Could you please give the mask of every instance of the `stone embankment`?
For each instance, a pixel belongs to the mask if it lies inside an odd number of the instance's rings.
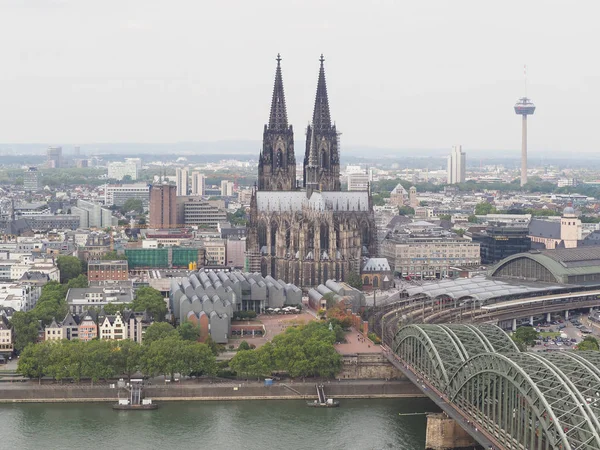
[[[146,396],[157,401],[218,401],[241,400],[316,399],[315,382],[276,382],[270,387],[257,382],[218,382],[214,383],[202,382],[177,383],[169,385],[150,385],[145,390]],[[33,381],[23,383],[0,383],[0,403],[31,402],[115,402],[118,396],[118,390],[103,384],[95,386],[76,384],[38,384]],[[377,380],[365,381],[336,381],[324,382],[326,395],[333,398],[385,398],[424,397],[418,388],[408,381],[383,381]]]

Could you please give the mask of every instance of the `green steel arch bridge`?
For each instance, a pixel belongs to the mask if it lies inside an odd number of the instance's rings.
[[[521,352],[507,334],[495,325],[449,324],[412,324],[399,329],[390,348],[385,348],[386,357],[486,449],[571,450],[600,450],[600,353],[560,351],[548,352]]]

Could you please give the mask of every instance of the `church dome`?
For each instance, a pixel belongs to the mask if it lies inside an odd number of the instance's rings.
[[[569,206],[568,206],[564,208],[563,212],[563,216],[570,215],[575,215],[575,211],[573,207]]]

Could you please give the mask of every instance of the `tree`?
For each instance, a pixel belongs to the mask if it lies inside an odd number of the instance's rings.
[[[335,293],[331,292],[329,292],[324,295],[323,296],[323,297],[326,301],[326,306],[328,310],[336,305],[336,301],[334,297],[335,297]]]
[[[121,313],[131,305],[124,303],[121,304],[117,303],[107,303],[109,304],[103,306],[105,313],[109,315],[116,315],[117,313]]]
[[[362,290],[363,286],[363,283],[361,278],[360,275],[354,272],[350,272],[347,277],[346,281],[350,286],[356,288],[354,289]]]
[[[458,236],[463,237],[466,231],[464,230],[466,229],[460,228],[453,231],[455,231],[455,232]]]
[[[30,344],[35,343],[38,335],[38,323],[32,312],[15,311],[10,321],[13,329],[15,338],[14,345],[15,350],[18,354],[25,349]]]
[[[539,334],[533,327],[528,326],[518,327],[511,337],[516,342],[520,349],[524,350],[528,346],[533,346],[538,338]]]
[[[114,341],[112,345],[111,360],[115,373],[125,375],[130,380],[133,374],[139,370],[141,362],[143,349],[139,344],[128,339],[118,341]]]
[[[179,337],[179,335],[172,325],[166,322],[155,322],[148,327],[144,335],[144,339],[143,341],[144,345],[149,345],[153,342],[159,340],[165,339],[170,337],[175,336]]]
[[[496,208],[491,204],[487,202],[481,202],[483,203],[478,203],[475,207],[475,215],[483,215],[492,214],[497,212]]]
[[[46,341],[39,344],[31,344],[27,345],[20,355],[18,362],[18,366],[17,371],[23,376],[31,378],[38,378],[38,383],[41,384],[41,378],[45,375],[49,361],[51,349],[50,350],[51,341]]]
[[[243,340],[239,345],[238,347],[238,351],[250,350],[250,346],[247,341]]]
[[[449,214],[442,214],[437,217],[441,220],[451,221],[452,216]]]
[[[87,276],[82,274],[72,279],[67,283],[67,287],[68,289],[75,288],[85,288],[89,285]]]
[[[127,213],[132,212],[132,211],[139,214],[143,213],[143,204],[141,200],[133,198],[130,198],[126,200],[121,208],[121,210],[124,214]]]
[[[249,350],[239,350],[234,357],[230,362],[230,366],[237,374],[242,374],[246,377],[253,375],[258,375],[256,372],[257,364],[259,353],[248,349]]]
[[[167,308],[166,303],[161,293],[156,289],[149,287],[142,287],[137,290],[135,299],[132,303],[132,309],[135,311],[144,311],[146,310],[153,315],[155,321],[163,321],[167,312]]]
[[[478,221],[477,217],[475,216],[477,215],[469,215],[468,218],[468,222],[471,223],[477,223]]]
[[[79,276],[82,272],[82,263],[77,257],[69,256],[62,255],[57,258],[57,265],[60,272],[60,277],[61,283],[66,283],[70,280]]]
[[[195,325],[187,320],[177,328],[177,331],[183,340],[192,341],[198,341],[200,334],[200,327]]]
[[[580,351],[599,351],[600,349],[600,344],[597,338],[596,338],[592,336],[587,336],[577,345],[576,349]]]
[[[402,215],[407,216],[416,214],[415,213],[415,209],[409,206],[400,206],[399,209],[399,214]]]
[[[214,356],[218,356],[219,352],[219,348],[218,344],[214,341],[210,335],[209,335],[205,341],[204,344],[208,346],[209,350],[210,349]]]

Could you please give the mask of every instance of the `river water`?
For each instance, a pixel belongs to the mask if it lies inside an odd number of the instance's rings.
[[[275,400],[271,401],[189,402],[162,403],[159,409],[154,411],[113,411],[108,403],[85,404],[0,404],[0,449],[66,449],[75,448],[95,450],[164,449],[174,450],[183,449],[273,450],[286,449],[294,450],[345,449],[376,450],[385,449],[424,450],[426,420],[424,415],[400,416],[402,412],[424,412],[433,410],[435,406],[427,399],[341,400],[341,408],[324,409],[306,407],[304,401]]]

